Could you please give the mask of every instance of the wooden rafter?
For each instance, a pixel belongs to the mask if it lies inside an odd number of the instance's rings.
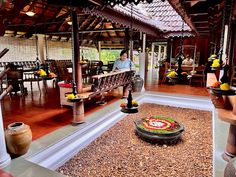
[[[113,28],[117,28],[117,25],[115,23],[111,23],[111,24]],[[120,32],[115,31],[117,37],[121,37],[119,33]]]

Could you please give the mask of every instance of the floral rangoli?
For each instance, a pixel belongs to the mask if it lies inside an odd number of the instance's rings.
[[[135,121],[136,127],[136,132],[141,138],[146,139],[157,142],[164,139],[166,141],[165,142],[169,140],[177,140],[181,135],[184,130],[184,126],[181,124],[180,124],[173,119],[171,118],[160,116],[152,116],[150,117],[140,118]]]

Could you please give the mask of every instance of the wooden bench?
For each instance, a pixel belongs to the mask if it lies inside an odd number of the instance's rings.
[[[78,95],[81,99],[81,101],[87,100],[98,95],[101,95],[103,100],[103,96],[105,92],[108,92],[121,86],[123,86],[126,90],[135,73],[135,71],[123,70],[121,71],[113,72],[104,74],[96,75],[92,76],[93,81],[92,85],[89,86],[84,88],[83,89]],[[68,103],[64,94],[72,91],[72,85],[70,84],[66,87],[61,84],[63,83],[59,83],[60,93],[60,102],[61,106],[65,105],[69,105],[72,106],[73,104],[69,102]]]

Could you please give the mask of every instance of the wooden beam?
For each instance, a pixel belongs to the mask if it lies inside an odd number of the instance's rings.
[[[125,26],[130,27],[130,21],[132,20],[133,22],[133,28],[139,31],[142,31],[147,33],[156,37],[159,37],[161,32],[158,28],[151,25],[142,21],[136,19],[130,19],[132,18],[128,15],[118,12],[111,8],[106,7],[101,10],[102,9],[96,9],[96,8],[92,10],[87,9],[84,11],[85,13],[94,15],[98,16],[102,16],[112,22],[115,22],[121,24]]]

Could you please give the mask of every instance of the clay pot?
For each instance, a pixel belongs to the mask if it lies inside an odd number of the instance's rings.
[[[224,172],[224,177],[235,177],[236,175],[235,176],[236,172],[236,158],[233,158],[233,159],[229,161],[229,162],[226,166]]]
[[[136,92],[141,92],[143,85],[144,81],[143,80],[140,76],[141,75],[137,75],[134,77],[133,84],[133,91]]]
[[[8,152],[14,156],[19,156],[25,154],[28,150],[32,141],[32,134],[31,130],[29,126],[21,122],[15,122],[8,125],[8,129],[6,130],[5,131],[6,144],[7,146]]]

